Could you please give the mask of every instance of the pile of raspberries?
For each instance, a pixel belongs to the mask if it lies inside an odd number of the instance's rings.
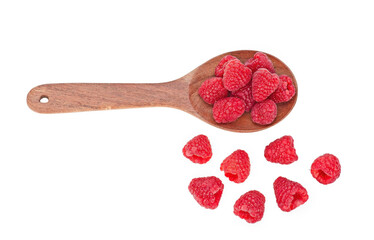
[[[250,116],[253,122],[260,125],[267,125],[272,123],[275,119],[277,115],[277,103],[282,103],[291,100],[296,91],[290,76],[284,75],[278,76],[275,72],[273,64],[266,54],[258,51],[253,57],[249,59],[243,64],[240,60],[233,56],[227,55],[222,58],[215,70],[215,77],[209,78],[203,82],[198,91],[201,98],[207,103],[213,106],[213,118],[218,123],[227,123],[234,122],[246,112],[250,112]]]
[[[208,209],[214,209],[218,207],[224,189],[224,185],[220,179],[214,176],[193,178],[188,187],[190,192],[198,204]],[[277,204],[282,211],[289,212],[293,210],[306,202],[309,197],[306,189],[299,183],[280,176],[274,181],[273,186]],[[234,214],[250,223],[254,223],[260,221],[264,215],[265,207],[265,196],[260,192],[256,190],[251,190],[242,195],[234,204]],[[242,183],[246,180],[250,173],[251,168],[250,159],[247,153],[243,150],[236,150],[232,154],[225,158],[221,164],[220,169],[229,180],[235,183]],[[280,164],[290,164],[298,160],[294,144],[294,139],[290,136],[286,135],[272,142],[265,147],[264,154],[267,161]],[[311,175],[320,183],[325,185],[333,183],[339,178],[341,171],[341,167],[338,158],[331,154],[325,154],[315,159],[311,166]],[[183,149],[183,155],[194,163],[203,164],[208,162],[212,156],[212,149],[209,139],[204,135],[199,135],[187,142]]]

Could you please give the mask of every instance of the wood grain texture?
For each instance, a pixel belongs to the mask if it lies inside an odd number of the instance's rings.
[[[215,68],[223,56],[230,54],[238,58],[243,62],[252,57],[257,51],[244,50],[225,53],[211,59],[183,77],[173,81],[162,83],[146,83],[142,84],[120,83],[74,83],[48,84],[37,86],[30,91],[27,97],[28,106],[33,110],[40,113],[60,113],[102,110],[134,108],[143,107],[170,107],[179,109],[189,113],[210,124],[221,129],[238,132],[252,132],[262,130],[272,126],[284,119],[291,111],[296,103],[298,94],[298,88],[296,80],[292,72],[284,63],[274,56],[267,54],[273,63],[275,70],[278,75],[285,74],[291,77],[296,89],[296,94],[289,102],[278,104],[278,113],[276,118],[272,124],[266,126],[258,125],[252,122],[248,113],[246,113],[233,123],[219,124],[214,121],[212,114],[212,106],[204,102],[198,94],[198,89],[204,80],[210,77],[213,77]],[[44,97],[48,98],[48,102],[43,104],[40,100]]]
[[[188,112],[193,112],[188,98],[186,92],[188,88],[188,83],[182,78],[171,82],[151,84],[137,84],[115,83],[111,84],[105,83],[75,83],[53,84],[40,85],[34,88],[29,92],[27,100],[29,107],[33,110],[40,113],[62,113],[101,110],[120,109],[144,107],[172,107],[184,110]],[[41,103],[40,99],[44,97],[48,98],[48,103]]]

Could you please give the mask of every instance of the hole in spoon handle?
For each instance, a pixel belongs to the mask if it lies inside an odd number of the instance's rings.
[[[28,106],[33,110],[40,113],[58,113],[75,112],[99,110],[120,109],[129,108],[162,106],[179,108],[183,110],[189,106],[188,91],[188,85],[183,80],[176,80],[171,82],[147,84],[95,83],[77,83],[55,84],[47,84],[38,86],[29,91],[27,98]]]
[[[49,100],[48,96],[42,95],[39,100],[40,103],[48,103],[49,101]]]

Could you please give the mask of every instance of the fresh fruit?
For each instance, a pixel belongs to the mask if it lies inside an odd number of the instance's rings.
[[[311,173],[314,178],[320,183],[325,185],[330,184],[336,181],[339,177],[341,173],[341,166],[339,161],[337,157],[331,154],[325,154],[315,159],[311,167]]]
[[[273,100],[275,103],[279,103],[286,102],[292,99],[293,96],[295,95],[296,91],[295,87],[292,81],[291,77],[290,77],[286,75],[279,75],[280,83],[277,89],[270,95],[269,99]]]
[[[234,209],[234,214],[245,220],[249,223],[253,223],[257,222],[261,220],[263,216],[265,208],[265,196],[261,193],[259,191],[253,190],[244,194],[235,202]]]
[[[233,97],[228,97],[219,100],[215,103],[212,110],[213,112],[213,116],[214,120],[218,123],[228,123],[233,122],[236,120],[244,113],[245,109],[245,104],[243,100],[239,98]]]
[[[252,109],[250,115],[253,122],[262,125],[267,125],[272,123],[275,119],[277,115],[277,106],[272,100],[268,99],[263,102],[257,103],[252,107]]]
[[[223,85],[222,78],[218,77],[214,77],[208,79],[203,82],[198,91],[199,94],[203,100],[207,103],[212,105],[213,104],[217,101],[228,96],[228,91]]]
[[[269,144],[265,149],[264,155],[267,160],[274,163],[286,164],[290,164],[298,160],[298,155],[297,157],[296,151],[294,147],[294,139],[290,136],[284,136],[278,139],[277,139]]]
[[[249,59],[243,64],[240,59],[231,55],[227,55],[222,58],[214,70],[215,77],[210,77],[203,82],[198,90],[199,95],[207,103],[213,105],[213,118],[218,123],[230,123],[235,121],[242,115],[241,110],[242,104],[237,101],[225,99],[231,97],[239,98],[244,101],[245,108],[243,112],[250,112],[252,121],[257,124],[262,125],[269,125],[274,121],[277,115],[277,103],[282,103],[291,100],[296,93],[296,88],[291,77],[284,75],[279,76],[275,73],[275,69],[273,63],[265,53],[260,52],[256,52],[253,57]],[[219,101],[221,104],[214,104]],[[266,101],[271,100],[272,102]]]
[[[187,142],[182,151],[184,156],[189,159],[193,162],[196,163],[203,164],[207,162],[211,159],[212,155],[212,151],[211,147],[210,142],[207,136],[203,135],[199,135]]]
[[[273,185],[277,204],[282,211],[284,211],[288,212],[293,210],[303,204],[308,200],[308,197],[307,190],[300,184],[283,177],[279,177],[275,180]]]
[[[243,65],[239,60],[232,60],[227,63],[225,67],[222,81],[225,88],[230,91],[234,91],[239,89],[243,87],[249,83],[251,79],[252,73],[252,71],[248,68]]]
[[[223,57],[217,66],[215,70],[215,76],[217,77],[221,77],[223,76],[225,67],[228,62],[232,60],[237,59],[236,57],[229,55],[227,55]]]
[[[229,180],[234,182],[237,183],[241,183],[245,181],[249,175],[250,173],[250,160],[248,155],[245,151],[241,150],[236,150],[230,155],[221,163],[220,170],[224,172],[225,176],[229,178]]]
[[[218,207],[222,194],[224,187],[223,183],[222,182],[219,178],[212,176],[210,177],[204,177],[196,178],[192,179],[192,180],[189,185],[188,188],[190,192],[193,196],[196,201],[202,206],[208,209],[214,209]]]
[[[278,88],[280,81],[278,75],[274,73],[270,73],[267,69],[263,68],[259,68],[256,72],[253,73],[252,82],[252,89],[253,99],[257,102],[261,102],[265,100]]]
[[[254,72],[258,70],[260,68],[265,68],[271,72],[272,73],[274,73],[275,72],[273,64],[266,54],[261,52],[256,52],[258,53],[255,53],[254,57],[249,59],[245,62],[245,66],[246,66],[252,70],[252,72]]]
[[[247,84],[247,85],[238,90],[231,92],[231,96],[233,97],[237,97],[243,100],[245,104],[245,112],[250,112],[250,111],[255,103],[256,103],[254,100],[252,95],[251,84]]]

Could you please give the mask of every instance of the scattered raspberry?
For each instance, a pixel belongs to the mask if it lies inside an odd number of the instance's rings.
[[[319,182],[326,185],[335,182],[337,178],[339,178],[341,171],[341,167],[339,161],[337,157],[331,154],[324,154],[316,159],[313,163],[311,167],[311,173],[314,178]]]
[[[244,101],[245,105],[245,111],[248,112],[250,111],[255,103],[255,102],[252,95],[251,84],[248,84],[242,88],[231,93],[231,96],[240,98]]]
[[[252,91],[253,97],[256,102],[261,102],[268,98],[278,87],[280,81],[278,75],[274,73],[273,74],[268,71],[268,70],[264,68],[261,68],[254,72],[252,80]]]
[[[299,159],[297,155],[294,146],[294,139],[290,136],[284,136],[272,142],[267,146],[266,146],[264,155],[267,160],[274,163],[286,164],[290,164]]]
[[[208,138],[204,135],[198,135],[189,141],[184,147],[182,151],[184,156],[189,159],[193,162],[196,163],[203,164],[207,162],[211,159],[212,155],[212,151],[210,143]]]
[[[236,57],[229,55],[227,55],[223,57],[220,61],[215,70],[215,76],[220,77],[222,77],[223,76],[225,67],[228,62],[232,60],[237,59]]]
[[[234,91],[239,89],[243,87],[250,82],[252,74],[252,71],[248,68],[243,65],[239,60],[230,60],[226,65],[224,71],[223,79],[223,83],[226,89],[230,91]]]
[[[281,75],[280,77],[279,75],[280,83],[277,89],[270,95],[269,99],[273,100],[275,103],[279,103],[286,102],[292,99],[292,98],[295,94],[296,91],[291,78],[289,76],[285,75]]]
[[[218,100],[228,96],[228,91],[223,85],[222,78],[218,77],[214,77],[208,79],[203,82],[198,91],[199,94],[204,101],[209,104],[213,104]]]
[[[257,103],[253,106],[250,115],[252,119],[252,121],[258,124],[263,125],[267,125],[272,123],[275,119],[277,115],[277,107],[275,103],[271,100],[268,99],[263,102]]]
[[[220,167],[220,171],[224,171],[226,177],[228,177],[230,181],[232,181],[236,183],[241,183],[245,181],[249,175],[250,171],[250,160],[248,155],[245,151],[241,150],[236,150],[223,161]]]
[[[214,209],[218,207],[222,194],[224,187],[223,183],[222,182],[219,178],[212,176],[211,177],[207,177],[195,178],[191,181],[188,188],[190,192],[193,196],[196,201],[202,206],[208,209]]]
[[[273,187],[274,185],[274,190],[277,203],[280,209],[283,211],[289,212],[290,211],[305,203],[308,199],[308,197],[307,190],[300,184],[283,177],[278,177],[274,182]]]
[[[257,52],[254,56],[254,57],[249,59],[245,62],[245,66],[246,66],[252,70],[252,72],[254,72],[258,70],[260,68],[265,68],[271,72],[272,73],[274,73],[275,72],[273,64],[266,54],[261,52]]]
[[[234,209],[234,214],[245,220],[249,223],[253,223],[257,222],[261,220],[263,216],[265,208],[265,198],[263,194],[258,191],[254,190],[253,190],[244,194],[235,202]]]
[[[236,120],[244,113],[245,109],[245,104],[243,100],[235,97],[229,97],[218,100],[214,105],[213,108],[213,116],[214,120],[218,123],[226,123],[233,122]]]

